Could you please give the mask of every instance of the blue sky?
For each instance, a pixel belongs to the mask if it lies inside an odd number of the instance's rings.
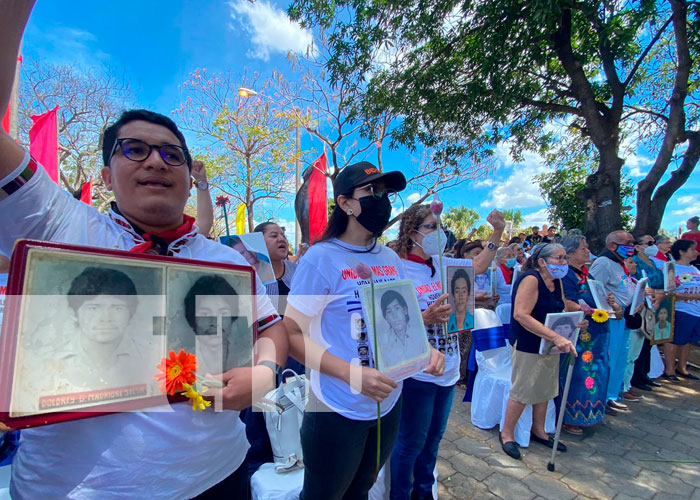
[[[311,40],[311,34],[290,23],[283,12],[287,4],[278,2],[235,0],[229,3],[207,0],[197,2],[167,1],[138,2],[133,0],[101,3],[75,0],[69,3],[38,0],[25,35],[23,53],[27,56],[55,63],[79,63],[84,66],[106,65],[122,73],[135,90],[138,105],[168,114],[182,102],[178,86],[187,79],[190,72],[199,67],[214,72],[231,70],[242,73],[244,67],[267,78],[275,68],[288,75],[290,69],[286,57],[288,50],[302,52]],[[548,170],[541,158],[528,153],[522,163],[512,162],[504,146],[497,150],[497,166],[487,177],[463,183],[440,194],[446,206],[463,204],[479,211],[484,218],[492,208],[521,208],[528,225],[546,223],[546,207],[532,176]],[[688,217],[700,214],[700,183],[697,171],[671,201],[666,211],[662,226],[675,233]],[[409,176],[418,159],[404,150],[389,152],[385,148],[384,168],[402,170]],[[642,152],[627,158],[625,170],[635,183],[651,168],[652,160]],[[289,228],[293,228],[293,210],[291,201],[265,207],[268,214],[273,215]],[[302,148],[321,150],[321,144],[304,135]],[[406,205],[419,196],[415,188],[409,185],[404,195]],[[372,162],[375,157],[371,150],[366,158]]]

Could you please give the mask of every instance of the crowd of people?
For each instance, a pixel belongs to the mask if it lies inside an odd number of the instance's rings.
[[[479,328],[468,299],[473,293],[476,309],[512,304],[509,335],[512,363],[512,386],[500,438],[504,452],[514,459],[521,458],[513,429],[527,404],[533,407],[532,441],[552,448],[554,444],[544,425],[547,403],[561,394],[561,356],[538,354],[541,338],[552,342],[563,356],[575,356],[572,394],[561,407],[568,433],[579,434],[608,415],[619,415],[659,382],[648,378],[651,347],[640,323],[640,309],[630,310],[636,281],[646,275],[655,305],[665,297],[661,267],[674,260],[680,283],[676,291],[675,336],[665,347],[665,382],[697,379],[687,368],[691,344],[700,340],[700,275],[692,263],[697,261],[698,219],[690,219],[688,235],[674,242],[662,236],[635,238],[623,229],[607,235],[605,252],[593,257],[582,234],[570,229],[563,237],[552,227],[504,240],[504,214],[494,210],[486,218],[494,230],[488,242],[461,240],[446,250],[447,238],[437,213],[427,205],[412,205],[402,216],[396,241],[387,246],[378,242],[390,219],[392,203],[407,181],[400,171],[381,171],[367,161],[345,167],[333,181],[334,207],[324,234],[301,256],[290,260],[285,232],[273,220],[256,226],[266,243],[275,278],[265,286],[255,280],[257,338],[253,366],[233,368],[220,375],[221,388],[211,388],[206,397],[219,401],[224,411],[193,412],[188,403],[77,420],[22,430],[12,469],[10,493],[14,499],[55,498],[248,498],[251,475],[264,463],[272,461],[271,443],[260,414],[250,410],[255,400],[282,382],[280,375],[285,366],[309,376],[311,390],[300,430],[304,469],[301,499],[365,499],[387,460],[391,500],[432,499],[435,465],[457,385],[468,381],[465,363],[473,347],[468,330]],[[17,239],[26,238],[245,266],[249,264],[237,250],[207,238],[197,227],[210,225],[211,200],[197,222],[183,213],[194,176],[199,194],[209,189],[206,175],[191,157],[183,134],[170,118],[147,110],[130,110],[105,130],[101,143],[104,161],[103,180],[116,199],[105,215],[65,194],[23,147],[0,132],[0,254],[9,256]],[[414,287],[429,347],[427,364],[404,380],[394,380],[377,369],[359,298],[368,278],[359,272],[360,264],[371,270],[370,278],[380,285],[407,279]],[[5,111],[11,93],[17,51],[33,2],[9,2],[0,24],[0,113]],[[582,310],[588,319],[599,306],[589,285],[593,277],[604,286],[611,317],[598,323],[585,318],[575,326],[582,330],[575,345],[556,328],[544,326],[547,314]],[[472,269],[474,274],[456,272],[449,287],[443,287],[441,265]],[[197,320],[190,310],[188,321],[196,334],[214,329],[214,321]],[[192,310],[195,295],[208,295],[211,284],[199,281],[186,302]],[[221,294],[232,295],[229,284],[219,283]],[[399,310],[409,306],[396,298]]]

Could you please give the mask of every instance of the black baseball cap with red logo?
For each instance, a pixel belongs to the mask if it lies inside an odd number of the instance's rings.
[[[379,180],[383,181],[387,189],[394,190],[398,192],[406,188],[406,177],[399,171],[381,172],[376,166],[369,162],[363,161],[343,168],[333,182],[334,200],[337,200],[338,196],[351,194],[354,188],[366,185]]]

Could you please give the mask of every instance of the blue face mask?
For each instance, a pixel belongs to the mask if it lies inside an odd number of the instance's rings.
[[[511,258],[506,260],[506,266],[510,268],[514,268],[515,267],[517,263],[517,259],[515,258]]]
[[[565,277],[568,273],[569,268],[568,264],[547,264],[547,268],[552,277],[556,279],[561,279]]]
[[[624,259],[628,258],[634,254],[634,247],[629,245],[620,245],[618,244],[616,251],[617,254]]]

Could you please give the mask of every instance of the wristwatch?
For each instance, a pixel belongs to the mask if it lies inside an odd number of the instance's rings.
[[[494,251],[498,248],[497,247],[493,242],[489,241],[487,244],[487,249],[490,251]]]
[[[258,362],[256,366],[263,366],[267,367],[271,369],[275,378],[276,379],[279,374],[282,370],[282,368],[276,363],[272,361],[268,360],[262,360]]]
[[[208,181],[197,181],[195,184],[196,188],[200,190],[205,191],[209,189],[209,185]]]

